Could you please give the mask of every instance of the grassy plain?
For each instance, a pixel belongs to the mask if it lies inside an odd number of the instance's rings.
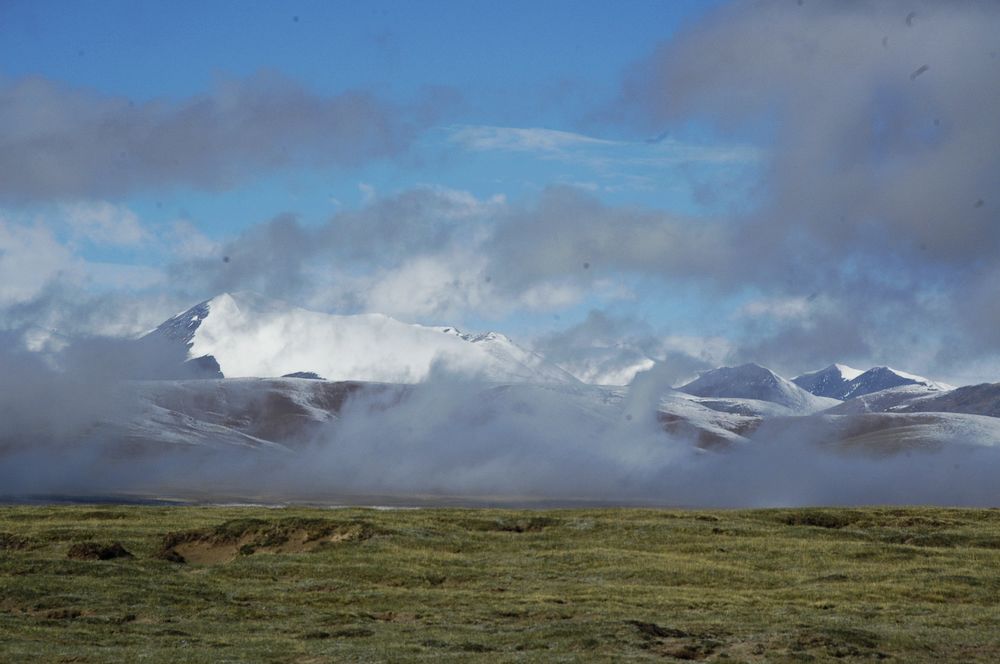
[[[360,509],[110,506],[0,506],[0,662],[182,662],[486,661],[509,662],[598,661],[805,661],[1000,662],[1000,510],[878,508],[733,511],[609,509],[544,510],[430,509],[389,511]]]

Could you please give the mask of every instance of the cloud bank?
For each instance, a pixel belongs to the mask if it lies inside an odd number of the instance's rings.
[[[319,95],[276,73],[262,73],[244,80],[220,80],[211,91],[190,98],[137,101],[73,87],[40,77],[0,81],[0,200],[20,202],[117,196],[143,190],[182,186],[211,190],[229,189],[258,175],[285,167],[325,167],[354,166],[375,158],[397,155],[406,149],[419,128],[431,119],[415,109],[400,109],[362,90],[329,96]]]
[[[996,279],[993,264],[1000,248],[1000,227],[992,194],[1000,177],[1000,124],[992,110],[1000,100],[996,38],[1000,25],[1000,8],[991,2],[796,3],[768,1],[726,5],[699,25],[683,33],[634,68],[623,87],[622,106],[633,118],[657,127],[708,119],[719,132],[756,138],[770,147],[755,209],[733,220],[732,245],[739,248],[727,266],[713,264],[707,278],[752,284],[774,296],[823,297],[827,306],[783,325],[753,350],[787,364],[816,349],[824,357],[875,354],[910,329],[941,363],[998,352],[995,334],[998,306],[982,295]]]
[[[228,446],[210,447],[116,437],[102,422],[128,420],[144,408],[129,382],[137,369],[160,370],[149,359],[169,360],[169,353],[150,352],[141,363],[119,345],[85,344],[64,350],[56,366],[45,365],[36,355],[0,350],[7,371],[0,379],[0,412],[6,425],[0,438],[0,485],[7,496],[52,494],[85,496],[126,494],[213,500],[317,501],[414,503],[457,500],[470,504],[615,504],[734,507],[825,504],[939,504],[996,506],[995,476],[1000,469],[999,449],[956,441],[940,449],[915,449],[904,454],[870,456],[823,448],[817,431],[799,428],[721,453],[699,452],[689,440],[662,432],[652,410],[673,377],[670,371],[645,372],[631,391],[557,389],[527,385],[495,386],[441,370],[422,385],[360,390],[347,399],[334,422],[285,443],[293,450]]]

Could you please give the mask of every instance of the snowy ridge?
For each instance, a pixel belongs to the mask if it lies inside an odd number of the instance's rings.
[[[845,380],[852,380],[861,375],[863,371],[853,368],[843,364],[835,363],[833,366]]]
[[[911,380],[915,383],[924,385],[936,390],[947,391],[955,389],[954,385],[932,380],[921,376],[909,373],[890,367],[885,367],[889,371],[905,379]]]
[[[850,382],[865,372],[842,364],[833,364],[823,369],[803,374],[792,379],[792,382],[814,395],[833,398],[842,399],[849,389]]]
[[[904,408],[913,403],[922,399],[942,393],[923,384],[906,384],[900,386],[861,395],[844,401],[826,412],[833,414],[851,414],[889,412]]]
[[[893,388],[909,385],[920,385],[934,391],[954,390],[953,386],[933,381],[924,377],[884,366],[874,367],[863,372],[841,364],[834,364],[823,369],[803,374],[793,379],[794,383],[812,394],[842,400],[847,400]]]
[[[521,348],[505,335],[497,332],[489,332],[476,334],[463,332],[453,327],[435,328],[445,334],[455,336],[482,349],[509,372],[513,376],[524,382],[567,383],[571,384],[579,382],[573,375],[552,363],[548,362],[541,354]]]
[[[661,397],[657,410],[657,418],[664,430],[673,435],[693,440],[697,446],[706,449],[717,449],[748,442],[748,438],[762,421],[762,417],[749,413],[727,412],[707,406],[697,398],[682,392],[672,391]]]
[[[851,381],[848,389],[843,398],[847,399],[895,387],[919,384],[935,390],[944,390],[951,389],[951,386],[940,384],[923,377],[895,370],[886,366],[881,366],[870,369]]]

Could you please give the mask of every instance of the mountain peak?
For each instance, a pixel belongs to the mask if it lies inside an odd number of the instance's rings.
[[[679,388],[679,390],[700,397],[749,399],[772,402],[799,411],[816,411],[828,406],[826,401],[818,398],[767,368],[755,363],[749,363],[733,367],[723,367],[701,373],[697,379]]]
[[[843,364],[835,363],[822,369],[805,373],[792,379],[792,382],[813,395],[841,399],[849,391],[849,382],[860,376],[863,372]]]
[[[828,367],[837,370],[844,379],[848,380],[852,380],[864,372],[844,364],[835,363]]]
[[[499,342],[511,344],[514,343],[509,337],[499,332],[491,331],[480,333],[476,333],[464,332],[458,328],[449,326],[450,327],[442,327],[434,328],[445,334],[455,336],[471,343],[492,342]]]

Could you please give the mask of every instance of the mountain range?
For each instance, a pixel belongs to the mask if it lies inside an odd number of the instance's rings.
[[[561,426],[548,420],[563,416],[582,431],[615,431],[614,436],[629,436],[635,422],[654,422],[661,431],[713,453],[784,436],[866,454],[893,454],[907,449],[955,444],[1000,445],[1000,383],[957,388],[882,365],[863,371],[839,363],[789,380],[756,363],[707,370],[681,386],[633,384],[616,386],[586,384],[547,358],[497,332],[469,333],[456,328],[413,325],[378,314],[342,316],[314,312],[249,293],[225,293],[178,314],[136,340],[137,348],[161,353],[186,367],[122,384],[121,402],[132,405],[94,424],[89,432],[133,445],[290,452],[335,426],[351,403],[364,402],[367,413],[389,413],[419,392],[450,381],[461,386],[444,397],[456,403],[428,403],[472,428],[508,418],[537,418],[530,427]]]
[[[933,381],[926,378],[884,366],[875,367],[864,371],[858,370],[842,364],[833,364],[823,369],[803,374],[792,379],[795,384],[816,396],[829,397],[841,400],[845,400],[887,389],[909,385],[923,386],[933,390],[952,390],[953,386]]]

